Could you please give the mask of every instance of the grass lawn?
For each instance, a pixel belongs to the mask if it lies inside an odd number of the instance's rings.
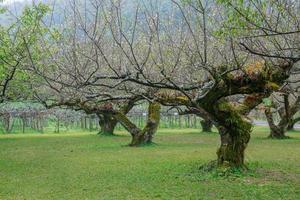
[[[250,174],[225,177],[199,172],[198,167],[216,158],[216,150],[219,144],[218,134],[206,134],[194,129],[175,130],[167,129],[161,129],[155,138],[156,145],[139,148],[135,148],[124,146],[130,141],[130,137],[124,132],[118,132],[119,136],[112,137],[98,136],[94,133],[54,134],[38,134],[0,135],[0,200],[17,199],[38,200],[49,199],[70,200],[98,199],[111,200],[109,199],[124,200],[163,199],[167,200],[174,199],[244,199],[270,199],[274,200],[283,199],[300,199],[300,132],[292,132],[288,134],[292,139],[280,140],[265,139],[269,131],[265,128],[255,128],[251,141],[247,150],[246,159],[251,170]]]

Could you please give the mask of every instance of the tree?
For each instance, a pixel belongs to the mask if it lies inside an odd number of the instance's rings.
[[[290,125],[295,123],[295,119],[293,119],[293,117],[300,109],[300,97],[295,93],[291,93],[286,91],[285,93],[279,93],[272,94],[272,98],[269,100],[271,101],[269,105],[266,105],[265,112],[266,117],[270,128],[270,133],[269,137],[271,138],[280,139],[288,138],[285,134],[288,129]],[[277,112],[278,113],[279,121],[277,124],[275,123],[274,116]]]
[[[180,109],[178,109],[180,114],[182,115],[193,114],[197,115],[197,116],[202,118],[202,120],[200,122],[202,128],[202,132],[206,132],[207,133],[212,132],[213,122],[209,117],[201,112],[197,112],[199,111],[195,109],[183,110],[185,111],[180,111]]]
[[[284,1],[274,5],[274,1],[267,1],[261,6],[242,1],[236,2],[237,6],[230,1],[226,1],[224,6],[215,4],[211,2],[193,1],[187,1],[181,2],[173,0],[165,14],[160,11],[161,4],[149,7],[138,4],[134,16],[126,16],[122,11],[126,4],[113,1],[103,5],[110,8],[101,10],[104,14],[105,23],[109,25],[109,34],[105,35],[105,41],[112,44],[112,51],[119,52],[120,61],[116,66],[109,60],[104,60],[111,70],[99,75],[94,76],[92,83],[103,80],[119,80],[119,85],[129,82],[145,87],[154,88],[159,91],[146,95],[151,99],[170,106],[184,106],[201,116],[206,116],[212,121],[219,131],[221,138],[221,145],[217,152],[218,158],[217,162],[218,166],[238,167],[245,168],[244,153],[250,138],[252,126],[246,115],[274,91],[278,90],[288,77],[291,69],[300,59],[297,53],[299,41],[295,34],[299,32],[297,12],[298,7],[290,6],[283,10]],[[97,26],[89,27],[83,27],[85,33],[96,48],[103,52],[107,52],[98,39]],[[287,16],[291,16],[293,20],[287,22],[287,18],[278,19],[277,14],[283,12]],[[237,95],[243,95],[238,101],[231,99]],[[265,11],[272,7],[275,11],[271,13]],[[121,71],[116,70],[120,65],[125,70]],[[282,48],[283,44],[292,48]],[[286,39],[287,34],[293,39]],[[220,15],[216,14],[214,10],[219,11]],[[289,0],[288,5],[294,3]]]
[[[211,120],[219,131],[221,140],[221,145],[217,152],[217,166],[245,168],[244,157],[245,150],[249,141],[252,128],[251,122],[247,117],[250,111],[254,108],[273,92],[279,89],[289,77],[291,70],[300,59],[299,52],[299,7],[294,6],[297,2],[291,1],[237,1],[223,0],[219,4],[209,1],[148,1],[150,3],[126,1],[101,0],[89,4],[88,11],[80,8],[80,2],[73,1],[73,8],[65,20],[71,22],[59,31],[59,37],[53,42],[41,42],[40,52],[48,52],[51,59],[45,59],[34,67],[33,71],[44,80],[43,84],[57,94],[57,100],[70,98],[77,99],[81,102],[92,102],[97,105],[101,103],[127,99],[137,94],[152,103],[157,102],[163,105],[179,107],[185,106],[188,111]],[[115,116],[124,127],[133,132],[138,132],[120,113],[114,112]],[[136,12],[123,12],[130,7],[134,7]],[[49,53],[49,47],[55,46]]]
[[[149,100],[149,112],[146,128],[140,129],[130,121],[126,115],[138,101],[147,99],[143,94],[147,88],[137,87],[132,84],[120,84],[108,79],[102,81],[94,79],[96,74],[104,74],[112,70],[112,66],[117,64],[122,58],[117,56],[118,51],[116,53],[109,42],[104,40],[101,48],[105,48],[105,52],[94,45],[87,34],[79,34],[85,31],[84,26],[90,23],[83,19],[80,13],[81,9],[77,10],[77,2],[74,1],[75,7],[69,11],[67,8],[64,23],[59,29],[57,26],[47,28],[51,37],[45,37],[40,40],[40,46],[36,47],[35,52],[39,55],[39,59],[32,62],[28,69],[37,77],[37,81],[32,81],[31,86],[34,90],[35,97],[49,107],[58,106],[67,106],[74,109],[79,109],[89,113],[97,114],[101,118],[99,122],[102,128],[103,133],[111,134],[117,122],[120,122],[131,134],[133,138],[131,146],[138,146],[147,143],[151,143],[152,137],[158,127],[160,106],[154,101]],[[122,73],[123,69],[121,67],[115,70]],[[28,49],[28,55],[32,55],[31,49]],[[115,64],[107,64],[108,60]],[[103,22],[100,17],[99,23]],[[104,24],[104,28],[109,26]],[[102,36],[97,39],[102,40]]]
[[[152,141],[153,137],[156,132],[159,125],[160,119],[160,104],[157,102],[149,102],[148,111],[148,115],[147,122],[144,128],[142,129],[139,128],[129,120],[128,119],[125,115],[119,112],[115,114],[116,119],[117,119],[131,135],[132,136],[132,140],[130,144],[130,146],[134,146],[134,147],[152,143]]]
[[[202,128],[202,132],[212,132],[213,122],[210,120],[202,120],[200,121]]]
[[[101,129],[99,134],[109,136],[114,135],[114,130],[119,120],[123,120],[130,121],[125,115],[134,107],[137,102],[141,100],[141,99],[137,97],[132,98],[127,100],[117,101],[109,102],[111,101],[105,101],[101,103],[94,102],[90,100],[91,101],[76,100],[72,99],[62,100],[58,102],[48,105],[47,101],[42,101],[46,107],[50,108],[60,106],[66,106],[69,108],[76,110],[82,110],[88,114],[96,114],[99,119],[99,124]],[[119,113],[119,118],[115,117],[116,113]]]
[[[128,102],[125,103],[121,101],[116,102],[116,101],[112,102],[96,103],[92,101],[85,101],[78,99],[77,100],[71,99],[61,101],[48,104],[40,99],[44,104],[47,108],[51,108],[61,106],[66,106],[73,109],[78,110],[83,110],[88,114],[92,114],[111,116],[115,121],[120,123],[132,136],[132,142],[128,145],[136,147],[141,146],[147,144],[151,144],[153,137],[157,130],[159,124],[160,118],[160,104],[156,102],[149,102],[147,119],[147,123],[143,129],[140,128],[131,121],[126,115],[131,109],[137,101],[142,100],[139,98],[128,99]],[[116,109],[116,105],[122,104],[125,105]],[[108,126],[113,122],[109,120],[105,126]],[[110,132],[105,134],[111,134]]]
[[[41,21],[49,9],[44,4],[39,4],[31,8],[27,7],[25,8],[22,15],[20,17],[16,17],[16,21],[8,26],[0,26],[0,102],[10,99],[23,98],[29,95],[30,91],[26,84],[22,84],[29,78],[29,74],[24,70],[24,66],[29,65],[28,59],[34,59],[34,57],[28,57],[27,52],[27,48],[34,46],[37,41],[37,37],[38,37],[42,34],[41,25]]]
[[[113,115],[109,114],[99,114],[97,115],[99,119],[99,124],[101,128],[100,132],[99,133],[99,134],[108,135],[114,135],[114,130],[118,122],[117,119],[114,118]]]

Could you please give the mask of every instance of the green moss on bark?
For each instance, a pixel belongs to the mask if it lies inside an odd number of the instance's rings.
[[[234,108],[229,102],[223,101],[218,104],[217,108],[218,112],[218,116],[220,124],[218,127],[221,137],[221,145],[217,152],[218,158],[218,166],[227,167],[245,167],[244,160],[244,152],[250,139],[250,134],[252,130],[252,124],[241,115],[240,115],[239,111]]]

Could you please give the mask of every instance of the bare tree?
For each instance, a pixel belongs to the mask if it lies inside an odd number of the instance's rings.
[[[105,46],[104,41],[111,43],[111,52],[118,52],[118,64],[109,59],[104,59],[106,65],[110,66],[109,71],[94,76],[88,84],[92,85],[105,80],[115,80],[118,84],[133,83],[144,87],[155,88],[158,92],[146,94],[149,99],[153,99],[164,105],[177,106],[186,106],[187,110],[209,118],[219,130],[221,137],[221,146],[218,151],[218,165],[222,165],[234,167],[244,167],[244,152],[249,141],[252,128],[251,122],[247,117],[248,113],[259,104],[274,91],[280,89],[289,75],[291,68],[300,60],[299,53],[299,39],[297,35],[299,29],[297,13],[299,7],[292,7],[294,1],[280,2],[275,8],[272,1],[266,1],[267,6],[259,7],[253,2],[249,5],[252,10],[260,11],[274,7],[272,12],[263,12],[259,15],[263,21],[263,25],[258,25],[257,21],[248,20],[244,10],[239,10],[243,6],[237,7],[229,1],[229,6],[225,7],[208,1],[190,1],[182,2],[174,0],[170,1],[151,1],[147,2],[137,1],[134,14],[123,13],[125,8],[131,3],[124,1],[95,2],[95,9],[101,11],[104,22],[108,27],[100,31],[109,31],[105,34],[99,32],[100,25],[94,25],[93,27],[83,26],[84,33],[88,36],[93,45],[101,51],[103,59],[110,56]],[[226,10],[231,9],[236,17],[240,16],[245,25],[234,23],[235,27],[228,27],[223,24],[228,21]],[[282,5],[286,5],[283,15],[290,16],[293,20],[287,22],[287,18],[278,19],[278,14]],[[232,36],[225,32],[230,28],[242,29]],[[231,97],[243,95],[238,101]],[[216,33],[221,30],[226,33],[220,35]],[[97,39],[105,35],[105,40]],[[166,8],[163,13],[161,8]]]
[[[50,37],[43,37],[40,41],[40,46],[36,47],[34,51],[39,52],[39,61],[31,60],[31,65],[26,69],[37,78],[27,82],[33,88],[36,99],[44,103],[47,107],[60,106],[67,106],[71,108],[83,110],[87,113],[93,113],[98,115],[100,119],[100,124],[104,133],[112,133],[117,122],[120,122],[131,134],[133,138],[131,145],[136,146],[146,143],[150,143],[159,123],[159,117],[160,105],[156,102],[148,98],[145,94],[151,93],[156,90],[145,87],[136,87],[136,85],[131,83],[124,83],[111,79],[99,80],[95,81],[95,77],[112,72],[116,75],[121,74],[125,72],[123,67],[121,67],[123,58],[121,51],[117,45],[109,42],[114,41],[113,36],[107,33],[111,26],[107,23],[107,16],[100,14],[100,5],[92,1],[90,5],[93,10],[82,9],[80,1],[70,1],[69,7],[64,10],[64,23],[58,26],[50,22],[54,27],[46,24],[46,26]],[[149,101],[149,109],[148,120],[145,128],[141,129],[132,123],[126,115],[138,101],[145,99]],[[87,26],[91,27],[93,38],[87,32]],[[32,56],[32,50],[27,47],[27,54]]]
[[[293,79],[298,80],[297,76],[293,78],[291,77],[288,85],[281,89],[280,93],[273,93],[270,98],[269,101],[265,102],[265,114],[271,131],[269,136],[270,138],[283,139],[288,137],[285,134],[287,130],[294,126],[297,121],[297,118],[293,119],[300,109],[300,98],[297,90],[299,88],[298,84],[294,83]],[[276,115],[278,119],[276,124]]]
[[[227,1],[223,4],[203,0],[182,1],[170,0],[156,1],[96,0],[90,1],[86,9],[82,9],[80,2],[73,0],[71,12],[66,14],[67,25],[59,30],[60,36],[53,41],[42,41],[41,52],[48,52],[47,58],[31,69],[38,76],[43,77],[43,84],[56,94],[56,102],[72,99],[81,102],[98,103],[128,99],[137,94],[153,104],[157,102],[164,105],[178,107],[185,107],[186,111],[212,121],[219,131],[221,138],[221,145],[217,152],[217,166],[245,167],[244,153],[250,138],[252,123],[246,115],[274,91],[281,89],[291,72],[292,67],[300,60],[299,51],[299,7],[296,1]],[[134,130],[120,115],[117,111],[114,116],[129,130]]]

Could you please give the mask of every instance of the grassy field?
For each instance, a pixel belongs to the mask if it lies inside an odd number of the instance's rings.
[[[218,176],[214,174],[199,172],[198,167],[217,157],[215,153],[219,143],[218,134],[206,134],[194,129],[175,130],[169,129],[160,130],[155,139],[156,145],[139,148],[132,148],[125,146],[131,139],[125,132],[118,132],[118,136],[112,137],[98,136],[94,133],[48,134],[0,135],[0,199],[6,200],[13,199],[26,199],[30,200],[57,199],[61,200],[68,199],[102,199],[107,200],[114,199],[118,200],[171,199],[253,199],[273,200],[282,199],[300,199],[300,132],[292,132],[287,134],[293,138],[280,141],[266,139],[267,128],[255,128],[248,150],[246,159],[251,170],[249,173],[226,177]]]

